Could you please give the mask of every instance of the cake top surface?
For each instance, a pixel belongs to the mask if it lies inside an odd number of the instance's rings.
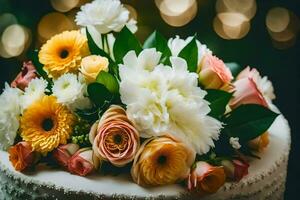
[[[16,178],[26,183],[31,183],[45,186],[50,188],[64,190],[64,192],[81,192],[98,196],[102,195],[109,196],[124,196],[147,197],[159,197],[157,196],[177,197],[187,192],[185,189],[179,185],[171,185],[152,188],[145,188],[138,185],[133,182],[129,174],[125,175],[112,176],[108,175],[94,174],[87,177],[80,177],[61,170],[51,169],[44,166],[38,166],[38,169],[33,172],[27,173],[25,174],[15,171],[13,167],[9,161],[7,152],[0,151],[0,158],[1,167],[8,175],[12,175]],[[277,168],[277,166],[287,158],[290,146],[290,130],[287,122],[281,114],[276,120],[269,130],[270,136],[270,145],[266,150],[258,155],[264,159],[254,159],[250,161],[249,175],[243,178],[240,182],[236,183],[227,182],[218,192],[208,197],[209,199],[220,195],[225,191],[231,191],[231,193],[240,193],[247,185],[247,191],[256,190],[251,187],[259,188],[260,180],[265,179]]]

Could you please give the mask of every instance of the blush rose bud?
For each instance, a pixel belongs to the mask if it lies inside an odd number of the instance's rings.
[[[203,60],[200,64],[199,81],[204,87],[206,89],[222,89],[226,90],[227,88],[231,88],[230,83],[233,78],[231,72],[224,63],[224,62],[215,56],[214,56],[210,54],[206,54],[203,59]]]
[[[57,148],[54,150],[52,155],[54,159],[55,159],[57,163],[63,167],[67,168],[68,166],[68,162],[70,159],[79,149],[80,148],[78,144],[68,143],[70,144],[61,145]]]
[[[91,173],[95,170],[99,169],[101,162],[95,155],[92,149],[90,148],[85,148],[78,150],[70,159],[68,162],[68,171],[74,174],[80,175],[81,176],[85,176]]]
[[[122,107],[118,106],[112,105],[102,116],[99,122],[94,124],[91,129],[90,134],[90,140],[93,145],[93,149],[96,155],[101,159],[106,160],[118,167],[123,166],[131,162],[134,158],[139,148],[140,144],[139,137],[139,133],[133,125],[131,121],[127,118],[126,111]]]
[[[81,64],[80,72],[83,74],[87,82],[94,82],[96,79],[98,74],[102,71],[108,71],[108,68],[109,62],[107,58],[95,55],[91,55],[82,59]]]
[[[229,179],[236,181],[240,181],[243,177],[247,175],[248,173],[249,164],[247,162],[240,160],[235,159],[231,161],[229,160],[223,160],[221,163],[221,164],[224,168],[226,175]]]
[[[37,77],[36,70],[32,62],[30,61],[23,63],[22,71],[18,74],[14,81],[11,83],[11,87],[16,87],[24,91],[24,90],[28,85],[31,80]]]
[[[201,196],[214,193],[225,183],[226,176],[223,167],[217,166],[213,166],[203,161],[198,161],[200,162],[197,162],[195,167],[191,172],[187,180],[188,190],[196,192]]]
[[[37,163],[40,158],[40,154],[36,152],[33,151],[31,145],[27,142],[22,141],[11,147],[10,148],[8,151],[9,155],[9,159],[16,171],[23,171],[27,169]]]

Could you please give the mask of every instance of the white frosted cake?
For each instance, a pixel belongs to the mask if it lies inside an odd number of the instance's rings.
[[[132,181],[130,175],[126,176],[106,176],[99,174],[86,177],[82,177],[70,174],[61,170],[55,170],[39,166],[39,169],[31,173],[24,174],[15,171],[13,167],[9,161],[7,152],[0,151],[0,168],[1,172],[0,185],[1,190],[0,199],[6,200],[31,199],[121,199],[194,199],[182,186],[176,185],[171,185],[147,189],[139,186]],[[227,182],[220,188],[218,192],[212,195],[204,197],[205,200],[230,199],[254,199],[258,200],[265,199],[283,199],[287,169],[288,158],[290,146],[290,130],[286,119],[281,115],[276,120],[269,130],[270,136],[270,145],[259,155],[264,159],[253,159],[250,163],[249,174],[239,182]],[[196,195],[195,199],[200,199]]]

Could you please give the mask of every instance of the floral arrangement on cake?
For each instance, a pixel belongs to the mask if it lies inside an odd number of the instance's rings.
[[[43,162],[53,167],[59,166],[70,173],[85,176],[95,173],[106,174],[131,173],[132,180],[143,187],[147,187],[178,183],[201,196],[214,193],[227,181],[239,181],[248,173],[249,157],[257,157],[257,152],[263,151],[269,143],[268,129],[278,115],[272,103],[275,97],[271,82],[254,68],[248,67],[241,71],[236,63],[225,63],[217,57],[204,45],[197,40],[197,35],[183,40],[177,36],[167,40],[157,31],[150,35],[142,46],[133,33],[137,30],[135,19],[129,19],[129,11],[117,0],[97,0],[82,6],[75,19],[80,30],[66,31],[52,37],[38,50],[34,52],[31,61],[24,62],[22,71],[10,85],[6,84],[3,92],[0,97],[0,148],[9,151],[9,158],[16,171],[33,170],[35,166]]]

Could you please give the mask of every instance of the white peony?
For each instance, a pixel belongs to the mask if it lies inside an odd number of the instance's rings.
[[[114,31],[114,32],[118,32],[126,25],[134,31],[136,31],[136,21],[132,19],[129,21],[129,11],[123,6],[119,0],[94,0],[93,2],[86,4],[81,7],[81,11],[77,13],[75,21],[76,21],[77,25],[86,27],[89,26],[93,26],[99,33],[104,34]]]
[[[22,112],[30,106],[31,104],[40,99],[45,95],[46,89],[48,84],[47,81],[42,78],[36,78],[32,80],[25,89],[24,95],[21,97],[20,101]]]
[[[83,78],[74,74],[68,73],[66,73],[60,77],[56,80],[54,80],[52,89],[53,95],[57,98],[57,102],[63,104],[67,106],[71,109],[73,110],[90,108],[91,104],[89,98],[85,96],[86,94],[86,90],[87,86]]]
[[[194,37],[189,37],[184,40],[185,39],[181,39],[178,35],[174,38],[170,38],[168,42],[168,46],[170,49],[173,56],[178,56],[178,55],[181,51],[193,38]],[[198,63],[202,63],[201,62],[205,54],[209,53],[209,54],[213,53],[207,48],[207,46],[203,44],[201,44],[199,40],[196,40],[197,45],[198,49]]]
[[[187,143],[199,154],[207,153],[214,144],[213,139],[218,139],[219,134],[222,124],[217,120],[207,115],[210,112],[209,103],[203,99],[207,92],[198,87],[198,75],[195,73],[190,73],[187,69],[187,64],[185,60],[177,57],[171,57],[171,61],[172,67],[166,66],[159,64],[161,53],[155,51],[155,49],[146,49],[137,56],[132,50],[123,58],[124,64],[120,66],[120,76],[121,80],[120,87],[121,101],[127,105],[127,112],[128,116],[136,125],[142,137],[149,137],[162,135],[167,132]]]
[[[17,134],[17,130],[19,129],[19,119],[21,112],[20,102],[20,98],[23,92],[20,90],[16,88],[11,88],[6,82],[5,88],[3,92],[0,96],[0,149],[6,150],[9,146],[13,145],[15,138]]]

